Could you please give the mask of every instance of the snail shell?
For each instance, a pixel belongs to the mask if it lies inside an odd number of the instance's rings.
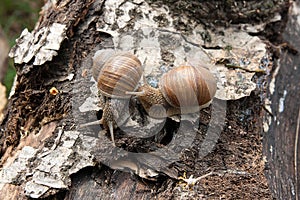
[[[135,90],[142,76],[143,70],[141,63],[138,58],[134,55],[128,52],[121,52],[107,51],[107,50],[94,55],[93,76],[97,82],[97,85],[100,92],[105,96],[113,98],[120,98],[122,99],[126,98],[130,98],[131,95],[126,94],[126,92],[131,92]]]
[[[171,70],[162,76],[159,83],[159,87],[163,95],[166,100],[171,106],[175,108],[179,108],[182,114],[191,113],[198,111],[203,108],[209,105],[216,92],[216,81],[210,71],[202,67],[181,66]]]
[[[92,71],[93,78],[97,81],[99,74],[103,66],[107,60],[114,56],[117,53],[112,49],[105,49],[101,50],[98,50],[95,54],[92,60],[93,60]]]

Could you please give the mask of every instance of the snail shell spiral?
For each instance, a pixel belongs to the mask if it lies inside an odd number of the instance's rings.
[[[93,76],[97,82],[97,85],[100,92],[105,96],[113,98],[122,98],[120,99],[130,98],[131,95],[125,93],[135,91],[140,80],[142,76],[143,70],[141,63],[138,58],[134,55],[128,52],[116,52],[112,51],[104,51],[94,56],[93,72]]]

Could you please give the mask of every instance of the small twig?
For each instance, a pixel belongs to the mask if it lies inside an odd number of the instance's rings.
[[[210,172],[197,178],[193,178],[193,175],[192,175],[187,179],[183,177],[180,177],[177,179],[182,180],[187,183],[187,186],[192,186],[196,184],[196,182],[197,182],[202,179],[213,174],[215,172]]]
[[[274,117],[273,113],[267,108],[266,107],[264,104],[262,107],[271,117]]]
[[[211,175],[215,175],[222,176],[225,174],[230,174],[245,175],[249,175],[249,173],[244,171],[235,170],[227,169],[229,170],[224,170],[213,172],[213,171],[201,176],[197,178],[193,178],[193,174],[192,176],[191,174],[189,178],[184,178],[186,177],[184,173],[183,177],[178,177],[178,180],[183,180],[186,184],[187,187],[194,186],[198,181]]]
[[[217,173],[215,173],[219,175],[230,174],[245,175],[249,175],[249,173],[245,171],[236,170],[232,169],[234,170],[230,169],[225,170],[220,171]]]
[[[42,158],[46,156],[56,149],[61,139],[63,133],[63,129],[60,129],[58,132],[58,136],[56,137],[53,145],[50,150],[45,152],[40,155],[40,158]]]
[[[96,121],[90,122],[83,124],[79,125],[79,128],[82,128],[93,125],[98,125],[102,124],[102,120],[98,120]]]
[[[63,131],[61,128],[58,132],[58,135],[55,139],[53,146],[51,148],[52,151],[56,149],[61,139]]]
[[[266,71],[262,69],[255,69],[253,70],[242,67],[238,65],[232,64],[223,64],[227,67],[230,68],[241,69],[247,72],[249,72],[254,73],[252,72],[257,73],[261,73],[266,74]]]

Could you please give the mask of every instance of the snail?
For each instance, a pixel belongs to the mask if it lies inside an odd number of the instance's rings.
[[[216,92],[216,81],[214,77],[209,70],[203,67],[184,66],[180,66],[169,71],[160,78],[159,83],[159,88],[154,88],[147,84],[143,84],[143,85],[139,87],[137,92],[127,92],[127,94],[136,95],[139,99],[145,109],[151,117],[158,118],[170,117],[174,115],[180,114],[184,114],[193,113],[198,111],[204,108],[209,106]]]
[[[172,69],[162,76],[159,82],[159,88],[154,88],[145,82],[139,86],[139,82],[143,74],[142,64],[136,56],[130,53],[124,52],[116,52],[113,50],[102,50],[97,52],[93,58],[93,76],[96,81],[100,93],[103,98],[102,104],[103,110],[103,115],[99,123],[109,130],[113,144],[115,145],[113,132],[115,120],[114,121],[113,109],[110,104],[111,99],[129,99],[132,95],[136,95],[150,117],[157,118],[161,118],[170,117],[174,115],[193,113],[198,111],[203,108],[209,106],[216,92],[216,81],[213,75],[205,67],[182,66]]]
[[[132,96],[126,93],[135,91],[140,80],[142,76],[143,69],[141,63],[138,58],[134,55],[128,52],[116,52],[113,50],[99,50],[93,58],[93,64],[92,71],[94,79],[96,80],[99,92],[103,98],[101,102],[103,109],[103,115],[99,123],[109,130],[113,144],[115,145],[113,129],[114,129],[114,122],[113,108],[111,108],[111,99],[128,99]]]

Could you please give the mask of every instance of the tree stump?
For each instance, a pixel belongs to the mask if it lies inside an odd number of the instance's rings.
[[[117,1],[109,0],[65,1],[47,1],[42,9],[38,23],[33,31],[24,30],[9,54],[14,58],[17,78],[1,127],[1,148],[0,195],[1,199],[45,198],[50,199],[193,199],[268,199],[288,197],[295,200],[299,195],[299,153],[299,103],[294,101],[299,94],[299,68],[294,68],[295,73],[291,73],[291,66],[298,63],[297,56],[298,46],[293,47],[287,42],[296,43],[298,39],[293,19],[298,16],[296,2],[282,1],[221,2],[175,1],[149,1],[133,0]],[[132,52],[140,59],[144,67],[144,80],[156,88],[161,76],[169,70],[180,65],[203,65],[213,73],[218,83],[217,94],[211,105],[197,113],[162,119],[153,119],[148,116],[138,99],[134,97],[124,103],[118,99],[112,99],[111,103],[119,118],[125,119],[115,128],[116,148],[112,143],[105,127],[98,124],[84,127],[80,125],[100,119],[103,111],[99,103],[97,84],[92,77],[93,57],[97,50],[112,49]],[[287,75],[291,81],[286,88],[282,86]],[[286,130],[287,140],[278,139],[283,135],[279,130]],[[286,120],[285,115],[292,112],[294,116]],[[281,160],[276,158],[283,155],[289,155]],[[287,107],[280,108],[283,100]],[[287,129],[283,122],[290,124]],[[273,87],[274,92],[268,90]]]

